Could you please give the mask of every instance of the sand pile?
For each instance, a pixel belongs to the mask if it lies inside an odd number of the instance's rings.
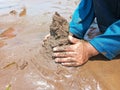
[[[67,21],[67,20],[62,17],[56,12],[54,16],[53,17],[52,24],[50,26],[50,35],[44,42],[43,48],[44,46],[46,53],[46,55],[50,55],[51,58],[52,55],[52,49],[55,47],[59,46],[68,45],[69,43],[68,38],[69,30],[68,32],[69,28],[69,25]]]
[[[50,26],[50,35],[44,43],[44,44],[41,48],[37,57],[39,59],[36,59],[32,60],[32,62],[37,68],[40,74],[39,74],[42,79],[47,82],[47,86],[45,87],[43,87],[43,89],[48,90],[84,90],[88,88],[89,87],[86,87],[89,83],[89,86],[90,88],[94,90],[98,88],[94,81],[93,82],[93,78],[89,73],[88,75],[85,69],[85,72],[83,68],[81,71],[80,67],[65,67],[60,64],[54,62],[54,58],[52,58],[52,52],[53,54],[52,48],[58,46],[66,45],[70,44],[68,40],[68,36],[69,34],[68,29],[69,31],[69,25],[67,21],[67,20],[62,17],[56,12],[53,16],[52,24]],[[87,78],[87,79],[84,78],[88,77]]]

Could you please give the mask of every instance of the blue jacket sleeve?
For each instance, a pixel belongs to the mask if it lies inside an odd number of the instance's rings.
[[[109,59],[113,59],[116,55],[120,54],[120,20],[117,21],[108,27],[104,34],[98,35],[100,36],[97,36],[90,41],[89,42],[101,53]]]
[[[93,5],[91,4],[93,4],[92,1],[93,0],[81,0],[81,1],[74,13],[72,17],[72,19],[70,23],[70,29],[69,29],[72,34],[79,38],[83,38],[84,36],[84,35],[93,21],[95,16],[94,15]]]

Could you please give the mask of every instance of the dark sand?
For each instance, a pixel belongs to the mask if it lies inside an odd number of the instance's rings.
[[[102,55],[93,58],[84,65],[80,67],[75,68],[73,67],[66,67],[62,66],[59,64],[55,63],[53,59],[47,54],[45,49],[43,49],[42,42],[44,36],[48,34],[50,29],[50,27],[52,20],[52,16],[56,10],[69,21],[70,20],[69,16],[71,16],[71,13],[73,9],[72,6],[76,6],[76,0],[71,1],[65,0],[61,1],[61,0],[56,1],[54,0],[53,1],[47,0],[42,1],[36,0],[36,2],[31,0],[25,0],[24,3],[26,7],[19,12],[20,13],[15,13],[15,11],[5,15],[0,16],[0,70],[0,90],[119,90],[120,86],[119,84],[120,82],[120,61],[119,57],[111,61],[107,61]],[[46,8],[41,9],[40,5],[45,5],[43,4],[48,5],[49,10],[46,10]]]

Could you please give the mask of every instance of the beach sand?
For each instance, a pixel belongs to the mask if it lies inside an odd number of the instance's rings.
[[[48,57],[44,62],[44,56],[46,55],[41,56],[42,54],[41,48],[43,41],[44,37],[49,33],[49,27],[52,21],[52,17],[53,15],[56,11],[59,13],[68,20],[68,23],[71,19],[71,16],[73,12],[77,6],[79,0],[26,0],[21,2],[21,3],[22,4],[15,9],[15,11],[13,7],[11,12],[6,12],[2,14],[0,14],[0,90],[119,90],[120,86],[119,84],[120,82],[120,57],[115,58],[115,59],[110,61],[101,55],[95,57],[90,60],[84,65],[76,68],[70,67],[65,67],[55,63],[52,59],[50,63],[50,61]]]

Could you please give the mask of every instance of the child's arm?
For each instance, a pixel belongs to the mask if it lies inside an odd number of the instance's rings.
[[[73,17],[72,15],[72,19],[70,23],[70,32],[74,35],[79,38],[83,38],[84,36],[84,35],[90,26],[93,21],[95,17],[94,13],[92,0],[82,0],[75,11],[74,12]]]

